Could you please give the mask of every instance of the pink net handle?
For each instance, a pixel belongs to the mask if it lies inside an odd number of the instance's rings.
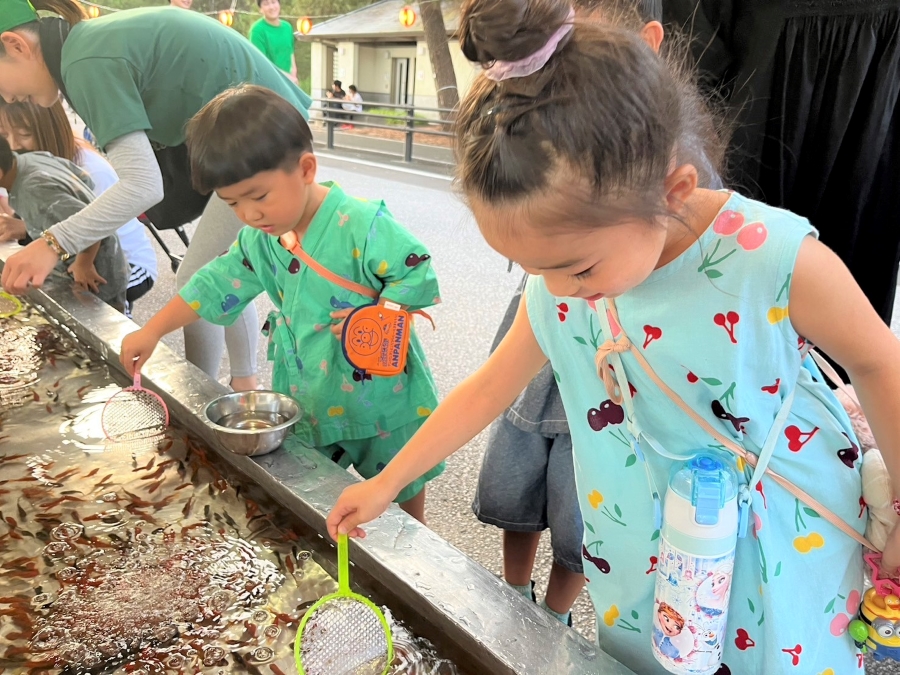
[[[871,569],[872,583],[876,590],[880,596],[894,595],[900,597],[900,586],[896,582],[889,578],[881,578],[881,562],[882,554],[868,553],[863,556],[865,561]]]

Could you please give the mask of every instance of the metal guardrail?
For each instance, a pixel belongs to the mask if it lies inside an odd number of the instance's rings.
[[[335,148],[335,128],[349,124],[354,127],[404,132],[404,162],[413,162],[414,135],[453,138],[452,128],[454,123],[455,111],[450,109],[368,102],[353,104],[341,99],[327,98],[317,98],[312,100],[321,106],[315,111],[320,113],[326,127],[327,137],[326,144],[329,151]],[[362,112],[345,110],[342,105],[358,105],[363,108]],[[416,113],[437,113],[439,118],[416,117]],[[374,111],[383,109],[400,111],[400,115]],[[396,124],[388,124],[383,120],[390,120]]]

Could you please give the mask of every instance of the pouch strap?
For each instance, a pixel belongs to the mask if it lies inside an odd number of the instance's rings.
[[[719,432],[703,417],[697,413],[655,373],[641,352],[628,340],[628,350],[648,376],[659,388],[666,395],[705,431],[721,445],[739,457],[751,467],[755,469],[760,464],[765,467],[769,458],[756,456]],[[858,532],[845,521],[828,509],[817,500],[785,478],[769,468],[765,468],[765,474],[799,500],[814,510],[828,522],[870,550],[879,551],[866,537]],[[627,336],[622,329],[619,337],[611,345],[604,343],[598,351],[598,369],[601,379],[607,367],[605,357],[612,353],[619,354]],[[621,328],[614,300],[605,301],[615,322]],[[607,392],[612,399],[613,393],[607,385]],[[769,457],[774,449],[774,442],[769,452]],[[604,353],[602,359],[600,354],[601,349]],[[612,348],[617,345],[621,345],[618,349]],[[754,479],[758,479],[754,471]],[[598,313],[604,309],[597,309]]]
[[[292,231],[280,237],[280,244],[292,254],[296,256],[315,272],[325,279],[352,292],[373,299],[379,298],[379,293],[373,289],[354,282],[344,278],[327,269],[303,250],[297,237]]]

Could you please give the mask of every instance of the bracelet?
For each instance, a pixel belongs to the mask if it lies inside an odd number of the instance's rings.
[[[54,235],[49,230],[45,230],[40,235],[57,255],[61,261],[65,262],[71,257],[70,254],[63,249]]]

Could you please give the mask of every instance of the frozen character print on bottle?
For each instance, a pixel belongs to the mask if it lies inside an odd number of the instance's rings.
[[[673,660],[680,660],[684,656],[694,651],[694,640],[690,631],[685,631],[685,620],[676,610],[663,601],[657,606],[653,629],[653,642],[659,653]]]

